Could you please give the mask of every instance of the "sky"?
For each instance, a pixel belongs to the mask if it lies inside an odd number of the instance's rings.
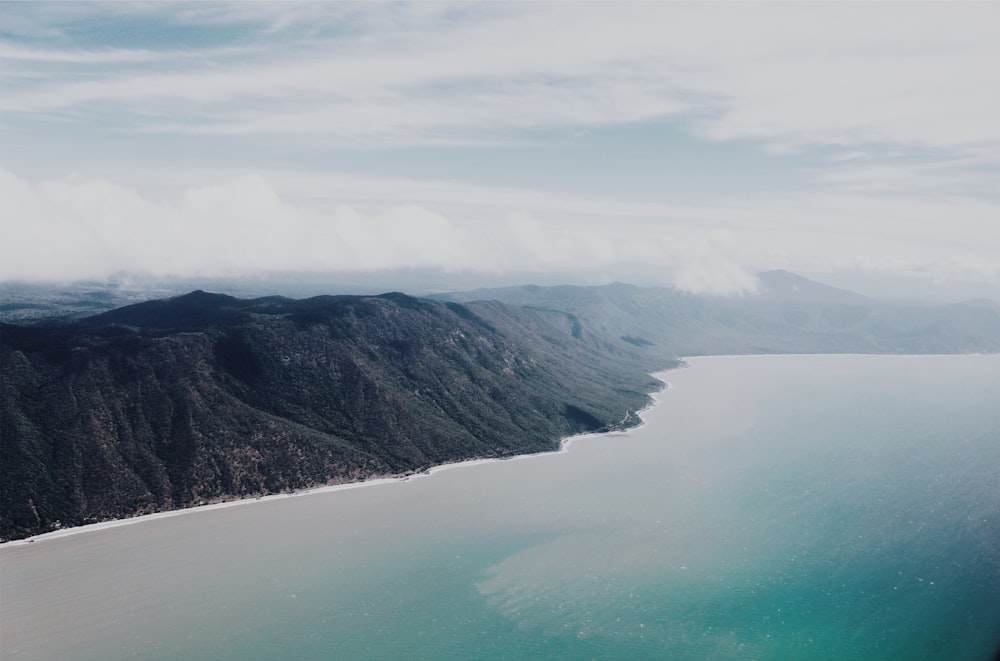
[[[1000,292],[1000,3],[408,3],[0,3],[0,280],[55,281],[139,273],[155,276],[236,276],[264,272],[367,272],[403,268],[498,275],[560,273],[589,283],[641,272],[645,281],[713,295],[750,295],[758,289],[754,273],[777,268],[854,284],[903,281],[963,293]]]

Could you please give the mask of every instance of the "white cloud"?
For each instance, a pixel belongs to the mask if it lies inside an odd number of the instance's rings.
[[[996,232],[997,206],[971,200],[950,200],[938,203],[878,198],[812,195],[789,198],[749,198],[740,203],[679,207],[538,194],[528,191],[409,180],[289,176],[287,180],[260,173],[231,175],[156,201],[116,182],[79,176],[33,184],[0,170],[0,199],[4,200],[5,240],[0,246],[0,279],[71,279],[131,271],[163,275],[213,275],[282,270],[349,271],[405,267],[437,267],[455,271],[576,271],[640,263],[663,272],[665,282],[695,293],[748,294],[757,290],[752,271],[776,268],[815,272],[847,270],[923,275],[939,279],[995,280],[1000,278],[1000,233]],[[284,191],[284,181],[300,186]]]
[[[18,112],[66,111],[114,101],[137,127],[181,132],[306,134],[379,144],[446,138],[530,126],[618,124],[694,111],[705,134],[716,139],[759,138],[778,145],[827,144],[854,146],[891,143],[960,149],[981,143],[1000,144],[1000,91],[987,74],[1000,59],[998,4],[879,5],[558,5],[468,8],[460,20],[446,20],[446,8],[428,12],[381,7],[365,22],[355,12],[305,5],[247,10],[239,5],[180,11],[180,16],[213,16],[215,20],[258,21],[277,31],[303,23],[298,12],[323,28],[344,20],[355,32],[294,42],[295,48],[282,48],[282,37],[248,44],[257,52],[230,59],[204,51],[208,63],[178,61],[170,68],[124,74],[106,67],[69,81],[55,75],[7,92],[0,108]],[[143,114],[166,104],[199,104],[178,113],[186,122],[145,124]],[[54,62],[74,58],[74,53],[54,51],[44,56]],[[121,57],[89,53],[80,58]]]
[[[594,239],[586,235],[579,236],[522,218],[499,226],[458,226],[442,214],[413,203],[384,203],[376,210],[364,212],[344,203],[323,211],[286,203],[265,178],[251,174],[183,191],[175,202],[158,203],[145,199],[132,190],[103,180],[74,178],[34,185],[0,170],[0,195],[5,201],[5,239],[0,250],[0,279],[62,279],[104,277],[123,270],[163,275],[244,273],[274,270],[367,270],[420,266],[488,270],[562,267],[593,255]]]
[[[675,286],[682,291],[694,294],[703,294],[717,296],[724,296],[756,294],[759,290],[759,283],[754,275],[749,273],[742,267],[729,261],[717,257],[710,260],[692,261],[679,268],[674,276]]]
[[[740,260],[748,258],[746,254],[742,254],[735,235],[728,231],[717,231],[701,235],[683,242],[677,247],[673,260],[673,278],[674,286],[681,290],[694,294],[704,294],[718,296],[740,296],[756,294],[759,290],[759,283],[755,275],[741,265]]]
[[[6,60],[43,62],[69,64],[99,64],[146,63],[162,58],[164,54],[159,54],[149,50],[125,50],[119,49],[98,51],[88,50],[66,51],[31,48],[0,42],[0,59]]]
[[[288,203],[264,176],[249,174],[182,191],[174,201],[153,202],[125,187],[103,180],[73,177],[53,182],[29,183],[0,170],[0,195],[6,202],[5,216],[12,219],[0,252],[0,280],[12,278],[45,279],[102,278],[123,270],[161,275],[245,273],[274,270],[361,270],[429,266],[452,270],[505,271],[574,271],[635,260],[655,264],[669,271],[669,263],[686,253],[686,243],[667,239],[671,232],[632,232],[632,228],[551,216],[543,210],[541,218],[526,211],[511,211],[498,218],[488,200],[486,209],[468,206],[468,191],[458,187],[455,213],[467,219],[459,222],[431,208],[441,203],[419,204],[398,199],[379,203],[367,198],[361,206],[340,203],[324,209]],[[709,246],[702,243],[700,256],[709,264]],[[686,288],[699,291],[700,283],[686,279]],[[722,293],[724,286],[713,280],[712,292]],[[514,200],[531,200],[532,196],[523,194]]]

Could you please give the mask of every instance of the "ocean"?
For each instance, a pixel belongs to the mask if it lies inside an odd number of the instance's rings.
[[[658,374],[669,385],[635,430],[577,438],[562,452],[450,468],[403,481],[218,507],[0,547],[0,659],[577,659],[990,660],[1000,647],[1000,356],[970,356],[754,356],[689,358],[689,367]]]

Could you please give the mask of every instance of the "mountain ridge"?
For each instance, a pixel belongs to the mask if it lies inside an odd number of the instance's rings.
[[[485,298],[534,309],[552,309],[572,314],[596,330],[610,336],[638,341],[654,356],[761,353],[955,353],[1000,351],[1000,305],[975,301],[946,304],[925,304],[902,301],[882,301],[818,283],[781,270],[761,274],[762,293],[738,297],[700,296],[665,287],[640,287],[625,285],[541,287],[532,285],[439,294],[434,299],[467,302]]]
[[[13,539],[64,526],[189,506],[206,501],[266,494],[408,472],[463,459],[506,456],[554,449],[567,434],[616,428],[634,417],[659,385],[648,373],[677,364],[677,355],[760,353],[986,353],[1000,351],[1000,305],[978,301],[940,306],[880,302],[778,271],[764,276],[764,295],[727,299],[619,283],[603,286],[522,286],[419,298],[395,291],[373,296],[323,295],[299,300],[275,295],[246,299],[198,290],[165,299],[141,302],[76,320],[37,321],[29,325],[0,324],[0,539]]]

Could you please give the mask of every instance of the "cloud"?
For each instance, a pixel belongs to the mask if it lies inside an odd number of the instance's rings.
[[[248,174],[182,191],[175,199],[157,203],[126,187],[106,180],[78,177],[33,184],[0,170],[0,192],[12,221],[0,251],[0,279],[54,279],[105,278],[120,271],[160,275],[228,275],[276,271],[362,271],[406,267],[430,267],[487,272],[579,271],[631,261],[657,265],[667,277],[675,261],[689,258],[690,242],[664,233],[642,233],[606,223],[536,217],[525,211],[459,222],[424,205],[399,201],[364,207],[342,203],[323,209],[290,203],[260,174]],[[711,244],[702,241],[697,247],[700,270],[682,269],[684,288],[690,291],[723,294],[749,290],[735,268],[712,252]]]
[[[259,26],[272,35],[270,40],[250,37],[246,52],[235,58],[205,48],[202,60],[179,60],[138,72],[118,71],[107,65],[129,53],[77,53],[54,50],[38,58],[52,62],[51,74],[9,89],[0,106],[11,113],[82,112],[96,105],[116,103],[127,124],[142,130],[213,134],[256,133],[308,136],[375,145],[441,140],[473,140],[505,130],[552,126],[594,127],[683,115],[698,123],[701,133],[715,140],[760,139],[784,147],[821,144],[853,146],[894,144],[962,150],[972,145],[1000,144],[1000,91],[981,76],[984,63],[1000,61],[1000,44],[992,27],[1000,17],[998,5],[657,5],[525,5],[418,11],[411,7],[379,7],[368,13],[321,5],[252,5],[183,6],[168,19],[191,26],[195,18]],[[56,67],[64,61],[89,58],[100,66],[69,80]],[[157,121],[166,113],[186,118],[181,123]],[[89,16],[97,19],[107,10],[103,4]]]
[[[727,233],[716,233],[710,240],[702,239],[687,244],[678,258],[673,277],[675,287],[692,294],[704,294],[718,296],[751,295],[759,292],[760,284],[755,276],[725,254],[726,249],[717,244],[722,244],[731,249],[733,237]]]
[[[999,259],[1000,86],[989,83],[990,64],[1000,61],[1000,4],[603,4],[63,3],[5,6],[4,37],[0,41],[0,103],[7,165],[26,179],[4,172],[5,240],[0,277],[36,277],[143,269],[162,274],[280,269],[366,269],[432,265],[450,269],[535,270],[636,263],[649,265],[691,292],[752,293],[754,270],[780,267],[813,273],[849,269],[996,279]],[[780,170],[752,193],[754,176],[712,171],[711,161],[732,155],[749,170]],[[690,158],[698,175],[668,181]]]
[[[522,216],[509,218],[505,224],[458,225],[442,214],[414,203],[390,203],[368,212],[345,203],[324,211],[287,203],[263,176],[251,174],[184,190],[175,201],[156,203],[130,189],[101,179],[75,177],[33,185],[5,171],[0,171],[0,191],[11,223],[0,253],[0,279],[53,279],[102,278],[123,270],[161,275],[211,275],[289,270],[312,271],[350,271],[429,266],[457,270],[547,269],[578,265],[580,260],[598,257],[603,240],[588,233],[574,234]]]
[[[753,271],[774,268],[814,272],[847,270],[920,275],[941,280],[995,280],[1000,278],[1000,239],[994,230],[997,206],[966,200],[932,203],[841,196],[805,196],[793,199],[748,199],[743,202],[689,207],[637,204],[463,184],[349,176],[280,177],[265,173],[237,173],[157,200],[110,180],[77,176],[34,184],[0,169],[0,199],[4,199],[5,240],[0,247],[0,280],[102,278],[118,272],[141,272],[156,275],[229,275],[276,271],[362,271],[406,267],[422,267],[489,272],[575,272],[629,264],[643,265],[662,274],[662,282],[693,293],[747,295],[757,291]],[[285,181],[298,184],[285,191]]]
[[[89,50],[65,51],[28,48],[6,43],[0,43],[0,59],[7,60],[86,65],[97,64],[146,63],[162,58],[162,55],[149,50],[125,50],[121,49],[97,51]]]

